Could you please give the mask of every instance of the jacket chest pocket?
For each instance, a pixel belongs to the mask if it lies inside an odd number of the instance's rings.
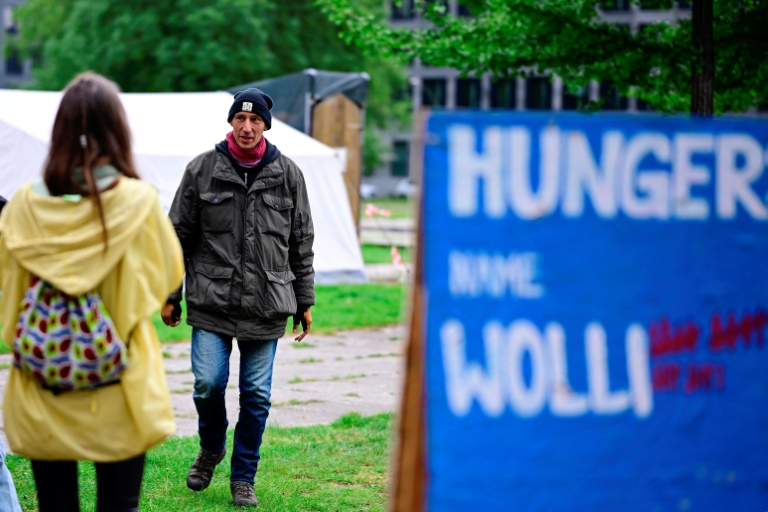
[[[292,213],[294,206],[292,197],[283,197],[266,194],[262,195],[265,207],[262,211],[262,232],[278,234],[283,236],[287,239],[290,233]]]
[[[230,192],[208,192],[200,194],[201,218],[201,227],[203,231],[210,232],[232,232],[234,223],[235,209],[233,197],[234,193]]]

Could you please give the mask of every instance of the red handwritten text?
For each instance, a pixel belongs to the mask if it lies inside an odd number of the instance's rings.
[[[659,392],[674,391],[678,389],[680,381],[681,371],[681,366],[677,363],[657,363],[653,365],[652,372],[652,384],[655,392]]]
[[[676,326],[673,330],[668,319],[666,317],[657,322],[651,322],[649,329],[650,349],[652,357],[657,357],[684,352],[692,353],[696,351],[700,334],[700,330],[697,324],[692,321]]]
[[[725,367],[721,364],[713,364],[709,363],[699,364],[692,363],[688,365],[686,372],[686,380],[684,390],[686,394],[690,394],[701,391],[721,390],[725,388]]]
[[[708,344],[711,351],[716,352],[723,350],[735,350],[740,343],[745,347],[750,347],[754,343],[757,347],[762,347],[764,343],[764,331],[768,321],[768,314],[761,310],[757,310],[754,314],[748,313],[743,314],[739,320],[733,312],[729,313],[724,326],[720,313],[714,313],[711,319],[711,331]]]

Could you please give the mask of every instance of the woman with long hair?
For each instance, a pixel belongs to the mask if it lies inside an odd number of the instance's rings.
[[[3,405],[5,428],[11,451],[30,458],[41,511],[79,511],[77,460],[95,461],[98,511],[132,511],[138,508],[146,451],[174,432],[175,425],[158,338],[150,318],[181,283],[184,270],[181,250],[175,232],[160,205],[155,189],[140,180],[132,158],[130,131],[115,83],[97,74],[82,73],[66,87],[54,123],[51,142],[41,181],[27,184],[15,192],[0,218],[0,288],[4,295],[0,313],[3,341],[11,347],[17,339],[23,303],[32,283],[43,281],[69,298],[92,294],[99,296],[119,338],[127,345],[127,366],[116,382],[88,389],[64,390],[51,388],[21,368],[11,368]]]

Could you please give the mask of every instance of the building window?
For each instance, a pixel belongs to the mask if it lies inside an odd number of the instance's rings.
[[[425,106],[444,107],[446,104],[446,79],[422,79],[422,105]]]
[[[414,87],[412,83],[408,83],[401,86],[393,89],[391,95],[391,100],[396,102],[401,101],[412,101],[413,95],[413,91]]]
[[[640,0],[639,4],[642,10],[667,10],[673,7],[673,2],[669,2],[666,0]]]
[[[444,8],[444,13],[448,13],[448,1],[446,0],[425,0],[424,5],[425,9],[429,10],[433,9],[431,8],[436,5],[441,6]]]
[[[640,111],[646,112],[650,112],[654,111],[654,110],[647,101],[638,98],[636,101],[637,101],[637,110]]]
[[[517,87],[517,81],[514,79],[502,79],[492,82],[491,87],[491,108],[496,109],[516,109]]]
[[[599,4],[601,10],[606,11],[630,11],[630,0],[601,0]]]
[[[467,17],[471,16],[470,10],[468,6],[463,4],[461,0],[459,0],[459,2],[457,8],[457,12],[458,16]]]
[[[14,49],[10,53],[10,55],[6,57],[5,71],[7,75],[12,75],[19,76],[23,74],[23,63],[19,55],[19,51]]]
[[[627,98],[622,96],[616,87],[609,83],[600,83],[600,102],[602,110],[626,110],[628,105]]]
[[[414,0],[403,0],[399,6],[394,2],[390,2],[391,12],[391,20],[395,21],[402,20],[410,20],[415,18],[416,16],[415,8],[414,4]]]
[[[653,35],[653,31],[657,24],[653,23],[642,23],[637,25],[637,34],[642,34],[646,31],[648,35]]]
[[[463,78],[457,80],[456,99],[456,107],[463,108],[479,108],[480,104],[481,88],[481,83],[480,79],[474,78]]]
[[[531,77],[526,79],[526,99],[525,103],[526,109],[533,110],[547,110],[551,109],[552,103],[552,86],[549,77]]]
[[[17,49],[13,48],[11,43],[14,41],[18,32],[18,28],[13,18],[13,7],[6,7],[5,16],[6,26],[3,28],[7,34],[5,54],[5,73],[8,75],[14,75],[18,76],[23,74],[23,62]],[[0,0],[0,5],[3,2]],[[3,50],[0,47],[0,52]]]
[[[562,110],[582,110],[589,102],[589,86],[581,86],[576,89],[570,89],[564,85],[563,89],[562,104]]]
[[[394,157],[390,168],[392,176],[401,177],[408,177],[409,147],[409,143],[405,141],[396,141],[393,146],[394,152]]]

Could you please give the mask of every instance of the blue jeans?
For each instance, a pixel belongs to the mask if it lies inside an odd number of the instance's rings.
[[[234,435],[234,444],[231,461],[231,482],[241,481],[253,484],[260,456],[259,451],[271,403],[270,399],[273,365],[278,339],[266,341],[250,341],[238,340],[240,355],[239,390],[240,411]],[[218,453],[225,449],[227,424],[225,393],[229,376],[229,365],[233,337],[203,330],[195,327],[192,332],[191,353],[192,368],[195,379],[193,396],[199,418],[200,448],[208,452]]]
[[[0,512],[21,512],[21,510],[11,473],[5,464],[5,448],[0,437]]]

